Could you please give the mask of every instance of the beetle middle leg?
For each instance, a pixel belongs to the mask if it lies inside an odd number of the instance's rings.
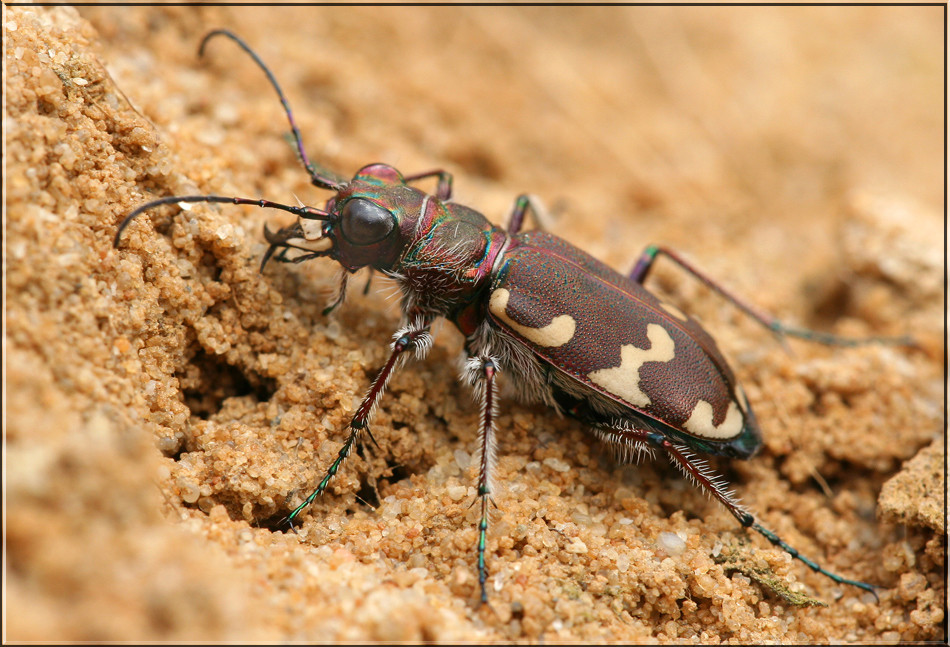
[[[853,346],[868,344],[887,344],[915,346],[914,340],[908,336],[888,337],[879,336],[863,338],[851,338],[808,329],[789,327],[773,316],[755,307],[715,281],[673,250],[655,245],[651,245],[646,248],[629,274],[629,278],[641,284],[645,281],[656,259],[661,255],[665,256],[695,278],[724,298],[781,339],[788,336],[828,345]]]
[[[495,382],[497,371],[497,361],[490,357],[482,356],[469,358],[464,367],[463,379],[471,385],[478,385],[481,406],[479,439],[480,443],[480,461],[477,493],[478,499],[473,504],[480,501],[481,515],[478,527],[477,558],[480,592],[480,605],[488,602],[486,589],[487,573],[485,558],[488,526],[489,506],[491,499],[491,471],[494,465],[495,451],[495,429],[494,420],[497,415],[497,388]]]
[[[405,358],[404,352],[414,349],[417,358],[422,359],[431,346],[432,336],[429,330],[432,321],[424,317],[410,318],[410,323],[395,333],[390,357],[374,380],[367,394],[360,404],[349,425],[350,433],[324,477],[313,492],[296,508],[285,519],[293,530],[293,522],[300,513],[325,491],[330,481],[335,475],[358,439],[364,431],[375,442],[369,428],[369,421],[394,371]]]

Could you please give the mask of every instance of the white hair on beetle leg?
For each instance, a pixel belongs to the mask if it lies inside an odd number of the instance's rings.
[[[483,377],[483,373],[482,369],[483,361],[480,357],[472,356],[463,356],[459,369],[459,379],[465,384],[472,387]],[[473,398],[477,396],[477,392],[473,390]]]
[[[381,273],[381,284],[376,287],[375,292],[382,295],[387,304],[393,303],[400,299],[404,299],[404,295],[400,285],[393,277],[386,273]]]
[[[417,358],[421,359],[425,356],[432,344],[433,338],[424,319],[418,318],[410,324],[402,327],[393,335],[393,341],[390,346],[391,353],[395,352],[396,342],[405,335],[411,336],[411,347],[405,349],[398,356],[388,372],[380,372],[373,381],[363,398],[358,410],[368,403],[365,416],[366,426],[374,416],[379,403],[387,389],[390,381],[395,374],[402,366],[408,358],[406,350],[413,349]]]
[[[595,436],[611,450],[616,460],[621,463],[635,463],[639,465],[643,458],[654,459],[654,448],[642,440],[629,437],[628,433],[635,430],[627,422],[615,421],[613,427],[592,427]]]
[[[694,486],[698,487],[708,496],[717,496],[721,502],[728,507],[730,505],[740,512],[749,513],[747,509],[742,505],[739,498],[729,488],[730,484],[721,476],[712,471],[705,459],[699,459],[685,446],[677,444],[673,447],[681,454],[686,463],[693,467],[715,492],[710,492],[704,483],[700,482],[684,463],[679,460],[672,454],[667,452],[669,458],[691,482]]]
[[[485,488],[489,493],[493,491],[492,474],[495,466],[496,452],[496,426],[495,421],[498,415],[497,398],[497,386],[493,379],[490,383],[485,377],[485,366],[489,361],[495,368],[494,378],[498,375],[496,358],[483,356],[481,357],[469,357],[463,366],[461,379],[473,387],[473,396],[479,401],[479,423],[478,450],[476,457],[479,463],[479,485],[484,481]]]
[[[416,359],[423,360],[431,348],[434,340],[433,335],[427,330],[428,326],[422,318],[416,318],[416,319],[400,328],[393,335],[390,347],[394,351],[396,342],[402,337],[406,335],[415,335],[411,342]]]

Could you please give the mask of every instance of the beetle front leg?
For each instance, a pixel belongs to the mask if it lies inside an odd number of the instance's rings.
[[[480,605],[488,602],[486,587],[487,573],[485,557],[489,519],[489,504],[491,500],[491,471],[494,465],[495,443],[494,419],[497,414],[495,378],[497,374],[497,362],[490,357],[472,357],[466,362],[463,379],[471,385],[478,384],[481,407],[479,437],[481,454],[479,470],[478,495],[481,506],[481,515],[478,527],[477,558],[480,592]]]
[[[437,177],[436,197],[440,200],[447,201],[451,199],[452,191],[453,176],[449,173],[441,169],[437,169],[431,171],[405,176],[403,181],[407,182],[433,177]]]
[[[733,304],[746,314],[780,338],[789,336],[827,345],[852,346],[876,343],[915,346],[914,340],[908,336],[855,338],[845,337],[808,329],[788,327],[773,316],[756,308],[709,277],[676,252],[664,247],[650,245],[644,250],[628,277],[643,285],[658,255],[664,255],[705,285]]]
[[[395,332],[390,357],[378,374],[350,422],[350,432],[338,455],[317,487],[303,502],[289,514],[286,520],[293,530],[293,520],[319,496],[325,491],[329,483],[351,451],[363,431],[375,442],[367,425],[394,371],[405,358],[404,352],[415,349],[417,358],[423,358],[431,346],[432,338],[429,329],[431,322],[428,318],[415,317],[410,324]]]

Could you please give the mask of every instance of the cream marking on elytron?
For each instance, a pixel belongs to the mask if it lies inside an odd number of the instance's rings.
[[[558,347],[564,345],[573,338],[576,328],[576,321],[569,315],[560,315],[554,318],[549,325],[539,328],[534,328],[520,324],[512,320],[506,313],[506,309],[510,296],[509,290],[500,287],[492,292],[489,303],[489,310],[495,316],[531,342],[544,347]]]
[[[670,314],[679,319],[683,321],[688,321],[688,316],[682,311],[675,306],[664,302],[660,302],[660,306]]]
[[[632,344],[622,345],[620,366],[591,372],[587,377],[594,383],[602,387],[608,392],[636,406],[643,407],[651,405],[651,398],[639,388],[640,375],[639,370],[643,364],[650,361],[667,362],[675,358],[674,342],[668,331],[659,324],[652,323],[647,326],[647,336],[651,344],[649,348],[641,349]]]
[[[730,403],[725,419],[719,426],[713,425],[713,409],[710,403],[703,400],[699,400],[689,418],[684,425],[685,429],[699,436],[718,439],[728,439],[736,436],[741,432],[743,424],[743,415],[734,401]]]

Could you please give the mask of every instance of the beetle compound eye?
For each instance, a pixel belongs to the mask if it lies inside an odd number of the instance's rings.
[[[343,234],[348,241],[356,245],[369,245],[381,241],[393,230],[395,221],[391,212],[368,200],[362,199],[352,199],[345,204],[342,210],[341,228]]]

